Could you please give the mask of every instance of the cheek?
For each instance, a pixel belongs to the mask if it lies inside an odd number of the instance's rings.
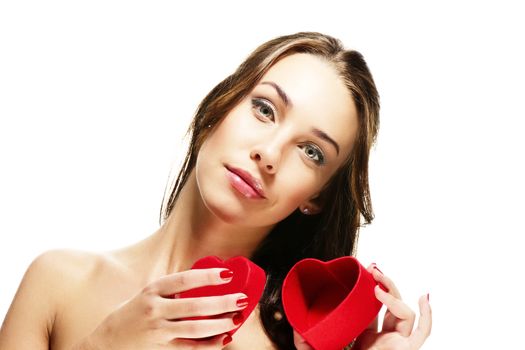
[[[320,188],[320,180],[314,172],[306,170],[304,165],[298,164],[290,164],[290,166],[285,169],[281,169],[279,176],[280,176],[279,183],[277,190],[284,206],[288,209],[292,209],[293,210],[316,194]]]
[[[247,142],[252,138],[248,137],[253,129],[253,119],[250,119],[247,113],[251,112],[242,106],[231,111],[217,126],[212,135],[207,139],[208,147],[214,150],[230,146],[238,149],[247,146]]]

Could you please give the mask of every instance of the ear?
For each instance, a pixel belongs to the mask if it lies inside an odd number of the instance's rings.
[[[310,199],[299,206],[299,209],[303,214],[308,215],[314,215],[320,213],[322,210],[318,195],[316,195]]]

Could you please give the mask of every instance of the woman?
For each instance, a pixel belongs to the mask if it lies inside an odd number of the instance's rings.
[[[217,85],[201,102],[190,129],[191,143],[184,163],[167,201],[163,202],[161,227],[145,240],[120,250],[102,254],[51,250],[39,256],[28,269],[7,315],[0,334],[0,348],[5,349],[240,349],[311,349],[291,328],[282,310],[280,290],[283,280],[292,265],[302,258],[311,257],[327,260],[354,253],[362,215],[367,224],[373,219],[368,184],[368,156],[379,126],[379,98],[371,75],[361,55],[354,51],[345,51],[337,39],[317,33],[304,32],[274,39],[257,48],[234,73]],[[402,300],[393,282],[370,265],[375,279],[387,287],[388,293],[376,288],[376,296],[388,309],[380,332],[376,331],[376,321],[358,338],[354,349],[417,349],[423,344],[432,327],[428,297],[420,298],[421,315],[418,327],[413,331],[414,313]],[[249,257],[267,271],[267,284],[259,305],[247,320],[240,320],[238,311],[246,307],[246,295],[240,293],[214,297],[183,299],[168,296],[199,286],[226,283],[231,279],[231,272],[224,269],[189,270],[194,261],[206,255],[215,255],[224,259],[238,255]],[[183,320],[189,316],[224,315],[213,319]],[[232,338],[225,333],[239,326],[244,321],[243,325]]]

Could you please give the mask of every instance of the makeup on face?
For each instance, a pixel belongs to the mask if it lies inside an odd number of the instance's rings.
[[[271,67],[249,93],[234,107],[229,111],[206,140],[200,150],[197,165],[197,181],[201,195],[207,207],[230,222],[239,222],[244,225],[259,226],[274,224],[287,216],[320,190],[348,155],[357,127],[357,115],[347,88],[331,66],[315,57],[305,54],[296,54],[284,58]]]
[[[230,166],[225,166],[226,171],[226,175],[232,187],[238,191],[241,194],[247,198],[254,199],[265,199],[264,193],[261,181],[251,175],[248,171]]]
[[[270,121],[275,122],[278,114],[282,114],[281,119],[285,113],[293,108],[293,103],[291,98],[279,84],[273,81],[262,81],[258,86],[268,86],[274,91],[271,93],[272,99],[277,101],[278,105],[276,106],[269,100],[265,98],[254,98],[252,102],[252,107],[257,111],[258,117],[264,121]],[[312,126],[308,133],[314,138],[334,149],[337,157],[340,152],[340,147],[338,143],[324,131],[314,126]],[[324,164],[324,161],[320,161],[319,164]],[[284,105],[284,109],[279,107]]]

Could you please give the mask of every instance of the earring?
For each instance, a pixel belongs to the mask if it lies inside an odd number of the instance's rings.
[[[205,127],[207,128],[211,128],[211,124],[209,124]]]
[[[305,215],[309,215],[310,213],[310,212],[309,208],[305,207],[306,208],[302,209],[302,213]]]

